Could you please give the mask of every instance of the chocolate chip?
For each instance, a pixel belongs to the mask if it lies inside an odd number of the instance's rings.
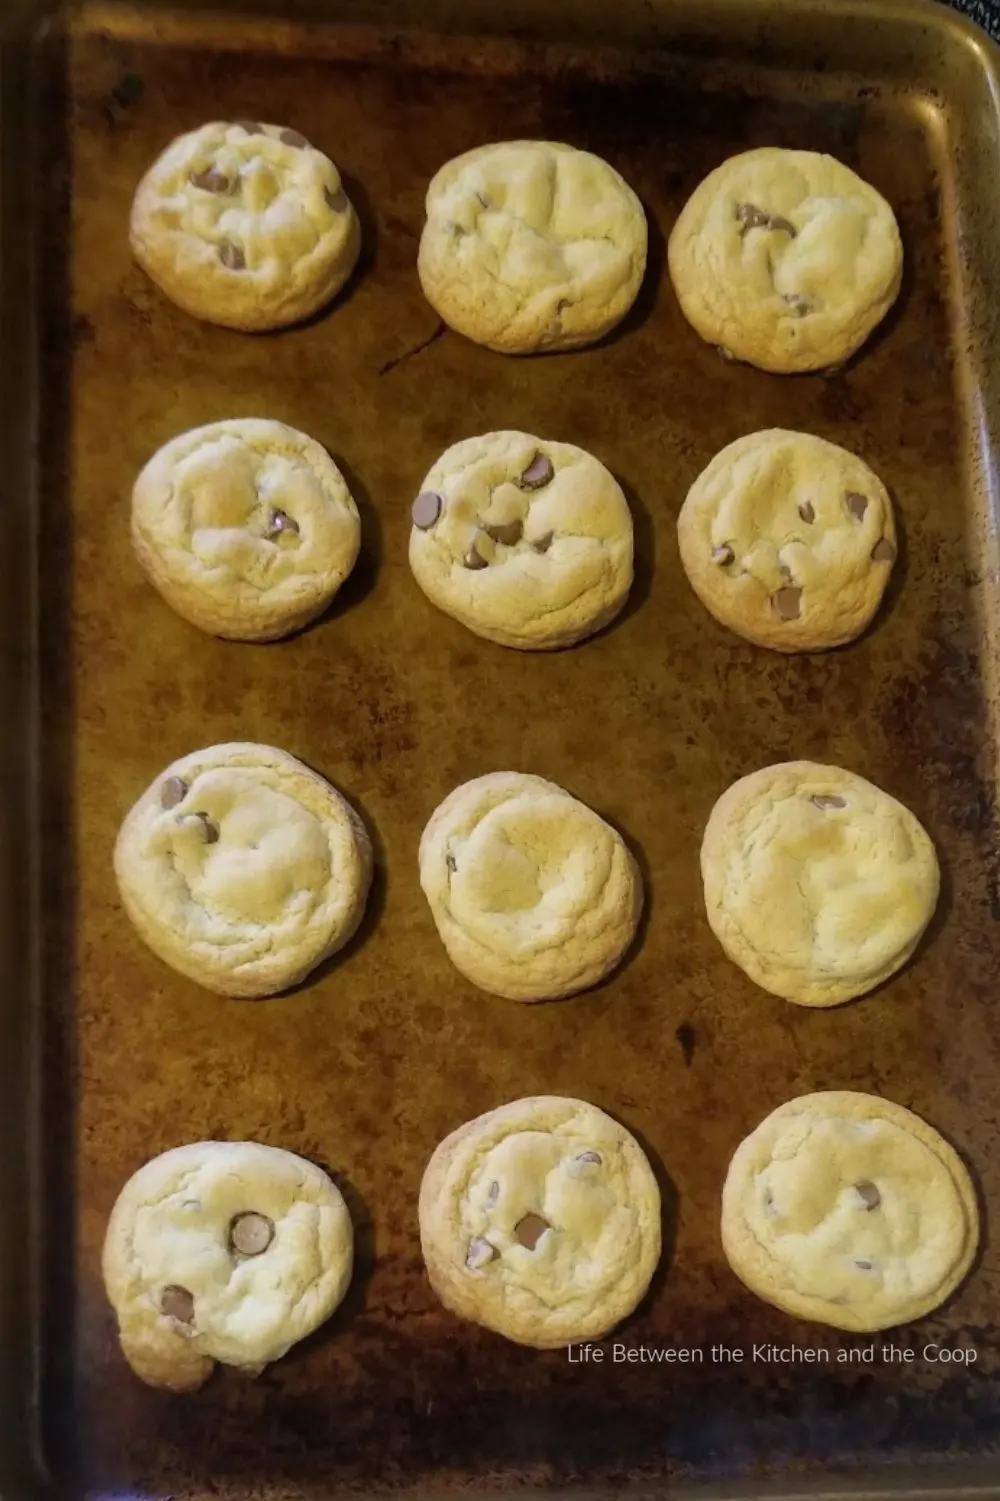
[[[885,538],[881,538],[875,545],[871,554],[872,561],[892,561],[895,556],[895,550],[891,543]]]
[[[577,1156],[576,1161],[584,1163],[592,1163],[600,1165],[602,1161],[600,1154],[593,1150],[588,1149]]]
[[[264,133],[264,127],[258,122],[247,120],[239,120],[234,123],[248,134],[253,134]]]
[[[549,1224],[537,1214],[529,1213],[516,1224],[514,1232],[519,1243],[527,1249],[533,1251],[543,1233],[550,1228]]]
[[[789,234],[793,238],[796,236],[797,232],[793,224],[787,219],[782,216],[774,215],[770,215],[768,227],[772,230]]]
[[[798,506],[798,514],[803,521],[808,524],[812,524],[815,519],[815,511],[813,505],[808,501]]]
[[[160,1307],[163,1314],[185,1324],[192,1324],[194,1315],[194,1298],[190,1291],[183,1287],[176,1285],[168,1285],[162,1290]]]
[[[477,571],[488,567],[488,561],[479,554],[474,545],[466,554],[462,562],[466,568],[473,571]]]
[[[411,509],[411,514],[413,522],[418,528],[426,530],[434,526],[443,508],[443,498],[439,493],[429,491],[420,493],[413,502]]]
[[[802,317],[811,311],[813,305],[811,299],[803,294],[793,293],[782,294],[782,299],[798,317]]]
[[[476,1238],[470,1244],[467,1251],[466,1263],[469,1268],[475,1270],[480,1269],[494,1259],[497,1254],[496,1250],[491,1243],[483,1238]]]
[[[198,811],[193,816],[202,821],[204,828],[204,835],[206,844],[212,845],[219,840],[220,834],[218,826],[210,817],[206,812]]]
[[[226,194],[231,191],[232,185],[229,179],[214,166],[200,172],[194,172],[189,175],[189,180],[192,185],[205,191],[218,194]]]
[[[856,1185],[856,1191],[863,1203],[867,1212],[876,1208],[881,1201],[881,1196],[877,1187],[869,1180]]]
[[[446,854],[446,868],[454,873],[457,869],[457,863],[454,856],[450,852]]]
[[[495,1180],[490,1183],[487,1199],[490,1205],[495,1204],[498,1200],[500,1188],[499,1182]]]
[[[300,530],[298,523],[280,508],[273,508],[269,513],[267,537],[272,540],[286,532],[298,534]]]
[[[554,533],[549,531],[534,541],[532,545],[535,551],[539,553],[547,553],[554,539]]]
[[[334,191],[325,186],[324,197],[328,208],[335,213],[345,213],[349,207],[349,200],[341,187]]]
[[[162,807],[168,810],[178,805],[186,795],[188,790],[188,785],[183,779],[177,776],[171,776],[162,783],[160,799]]]
[[[847,804],[844,798],[834,795],[815,795],[811,797],[812,803],[818,808],[823,810],[837,808],[844,808]]]
[[[520,540],[524,527],[519,519],[508,523],[500,524],[486,524],[484,530],[495,542],[510,546],[514,545]]]
[[[286,128],[281,130],[279,138],[283,144],[298,148],[307,148],[310,143],[302,134],[290,128]]]
[[[846,496],[846,504],[850,513],[856,520],[861,521],[865,514],[868,504],[867,498],[862,494],[855,492],[848,492]]]
[[[554,469],[548,457],[541,452],[537,452],[521,475],[519,483],[522,488],[532,490],[543,488],[551,481],[554,475]]]
[[[220,261],[228,269],[235,271],[244,269],[246,265],[245,255],[242,249],[226,239],[220,243],[218,252]]]
[[[254,1257],[264,1252],[272,1242],[275,1232],[274,1222],[269,1218],[259,1213],[250,1211],[237,1214],[230,1223],[229,1230],[230,1249],[234,1253],[247,1257]]]
[[[737,206],[736,216],[742,227],[744,233],[755,228],[769,227],[770,217],[767,213],[751,203],[742,203]]]
[[[859,1259],[854,1261],[854,1264],[857,1268],[863,1270],[868,1271],[873,1269],[873,1265],[872,1261]]]
[[[727,543],[713,548],[712,553],[712,560],[721,566],[727,566],[733,562],[735,555],[733,549]]]
[[[781,618],[787,620],[793,620],[799,618],[801,613],[800,605],[802,590],[796,587],[788,586],[777,591],[772,597],[772,603],[776,611]]]

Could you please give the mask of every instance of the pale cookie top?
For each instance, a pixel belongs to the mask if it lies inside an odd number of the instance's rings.
[[[829,1091],[800,1097],[775,1110],[736,1150],[722,1194],[722,1228],[725,1251],[736,1273],[756,1294],[798,1316],[847,1330],[872,1332],[921,1317],[945,1300],[969,1271],[978,1240],[978,1214],[973,1186],[957,1154],[930,1126],[906,1109],[868,1094]]]
[[[164,445],[143,468],[133,489],[131,526],[134,546],[144,569],[172,607],[201,628],[223,636],[258,640],[280,635],[314,617],[328,604],[355,563],[360,545],[360,515],[342,475],[325,450],[306,435],[274,420],[247,419],[218,422],[186,432]]]
[[[801,1005],[828,1006],[868,992],[901,967],[913,952],[934,911],[939,891],[939,868],[933,844],[915,816],[896,800],[852,772],[808,762],[786,762],[766,768],[735,782],[714,805],[700,852],[707,910],[711,926],[728,954],[764,989]]]
[[[762,147],[727,160],[699,185],[680,214],[669,240],[670,274],[684,314],[703,337],[737,358],[776,372],[807,371],[840,364],[858,349],[895,301],[901,281],[902,247],[893,209],[878,192],[835,158],[811,152]]]
[[[642,887],[636,863],[616,830],[559,786],[535,776],[503,771],[484,776],[456,788],[435,811],[422,835],[419,854],[421,884],[442,938],[455,965],[482,989],[513,999],[531,1001],[567,995],[595,983],[614,967],[634,937],[642,902]]]
[[[635,1308],[647,1289],[661,1250],[660,1193],[647,1159],[630,1133],[597,1108],[579,1100],[543,1096],[519,1100],[484,1115],[453,1133],[437,1148],[426,1170],[420,1193],[421,1240],[432,1284],[450,1309],[516,1341],[544,1349],[602,1336]]]
[[[236,995],[266,995],[293,983],[350,938],[359,921],[371,874],[371,846],[358,815],[327,782],[285,752],[261,745],[233,742],[196,751],[167,767],[134,806],[123,823],[115,848],[115,866],[122,898],[141,935],[167,962],[210,988]]]
[[[353,1234],[350,1216],[338,1189],[323,1171],[292,1153],[252,1143],[207,1142],[178,1147],[149,1162],[128,1181],[113,1208],[103,1248],[103,1271],[107,1293],[117,1315],[124,1351],[140,1376],[154,1383],[185,1388],[199,1385],[210,1373],[214,1361],[256,1369],[275,1360],[324,1321],[342,1300],[352,1274]]]
[[[752,433],[719,452],[691,487],[678,518],[678,536],[682,562],[695,591],[715,617],[742,636],[761,645],[788,652],[828,649],[852,640],[868,625],[878,608],[896,556],[896,530],[891,500],[882,482],[859,458],[834,444],[808,434],[776,429]]]
[[[209,123],[174,140],[146,173],[137,190],[131,214],[131,244],[141,264],[179,304],[199,316],[238,327],[265,328],[305,316],[344,284],[356,260],[359,243],[358,220],[333,162],[295,130],[254,121]]]
[[[582,639],[613,619],[624,605],[633,578],[633,533],[631,515],[623,491],[608,469],[584,450],[515,431],[501,431],[465,440],[448,449],[430,470],[413,505],[409,555],[414,576],[431,601],[477,634],[520,650],[556,648]]]
[[[426,197],[426,222],[419,249],[419,273],[426,296],[447,324],[474,340],[507,353],[574,347],[594,341],[617,324],[631,306],[644,276],[647,252],[647,224],[641,203],[623,178],[603,159],[561,143],[518,141],[482,146],[447,163],[433,178]]]

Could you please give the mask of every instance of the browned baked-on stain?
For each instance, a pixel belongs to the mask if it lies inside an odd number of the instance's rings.
[[[48,1209],[60,1233],[49,1241],[44,1404],[46,1455],[67,1491],[236,1500],[375,1488],[426,1492],[773,1475],[788,1478],[976,1452],[997,1424],[997,1252],[990,1241],[971,1284],[938,1316],[887,1338],[901,1348],[972,1340],[978,1368],[836,1364],[835,1353],[871,1343],[794,1322],[745,1293],[723,1262],[717,1196],[734,1146],[780,1101],[810,1088],[874,1088],[918,1110],[956,1140],[994,1201],[1000,1182],[993,1100],[996,1091],[998,919],[980,643],[967,578],[962,432],[947,326],[950,297],[932,134],[904,91],[823,76],[808,48],[778,86],[732,60],[693,7],[684,7],[697,66],[644,49],[628,56],[423,42],[277,29],[267,46],[240,47],[241,22],[228,19],[227,50],[132,39],[127,65],[144,89],[106,113],[121,70],[97,34],[47,58],[43,489]],[[421,1173],[435,1145],[456,1125],[507,1100],[542,1091],[578,1095],[618,1115],[656,1154],[680,1195],[665,1270],[599,1365],[521,1349],[444,1313],[423,1276],[415,1214]],[[120,908],[110,865],[114,836],[129,805],[173,759],[204,744],[238,738],[273,742],[318,768],[360,806],[375,830],[381,873],[359,940],[291,997],[251,1005],[212,997],[168,970],[141,946]],[[143,1160],[173,1145],[214,1135],[262,1140],[312,1157],[345,1184],[360,1243],[355,1283],[332,1324],[252,1382],[221,1370],[198,1396],[174,1399],[143,1388],[121,1361],[99,1280],[100,1239],[118,1189]],[[754,989],[714,943],[702,909],[697,854],[711,804],[733,779],[777,759],[827,760],[869,777],[908,804],[936,838],[945,877],[942,907],[918,959],[873,998],[809,1015]],[[885,191],[900,214],[909,268],[900,307],[868,350],[835,378],[776,379],[721,360],[683,323],[663,270],[663,240],[689,191],[728,154],[765,143],[831,150]],[[628,177],[652,216],[651,273],[634,317],[598,349],[537,360],[505,359],[433,328],[413,264],[427,181],[444,161],[477,142],[522,136],[566,140],[603,154]],[[202,636],[170,613],[130,558],[126,502],[137,469],[162,442],[189,426],[246,413],[274,416],[309,432],[335,454],[364,510],[365,559],[325,620],[284,644],[239,647]],[[559,1005],[524,1007],[474,992],[448,964],[419,889],[415,856],[425,819],[459,781],[502,768],[546,775],[604,812],[643,850],[649,919],[638,953],[599,991]],[[452,441],[504,425],[585,446],[610,467],[635,505],[641,550],[635,601],[613,628],[571,652],[521,655],[478,640],[428,605],[407,569],[411,506],[432,463]],[[294,124],[365,191],[366,263],[332,311],[301,329],[256,339],[193,322],[153,289],[130,262],[126,229],[132,189],[170,137],[205,119],[248,116]],[[864,456],[892,489],[907,541],[875,629],[845,651],[786,659],[739,642],[706,616],[680,570],[673,529],[685,490],[716,452],[741,432],[772,426],[815,430]],[[648,1365],[611,1359],[613,1346],[700,1349],[701,1362]],[[831,1363],[790,1367],[750,1357],[754,1344],[824,1348]],[[713,1346],[746,1351],[743,1363],[710,1358]]]

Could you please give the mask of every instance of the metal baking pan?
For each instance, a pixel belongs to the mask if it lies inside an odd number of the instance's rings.
[[[522,0],[365,0],[165,10],[143,4],[64,11],[4,0],[0,153],[2,628],[0,1428],[3,1497],[308,1498],[361,1490],[434,1494],[507,1490],[729,1494],[1000,1494],[1000,1253],[988,1213],[999,1201],[1000,919],[995,845],[1000,243],[1000,77],[992,44],[950,11],[906,0]],[[236,737],[277,743],[318,767],[359,803],[378,835],[381,873],[365,930],[342,961],[290,997],[256,1005],[212,998],[146,953],[117,904],[110,854],[120,817],[163,764],[194,747]],[[665,1187],[667,1251],[651,1296],[594,1363],[523,1350],[444,1314],[422,1276],[415,1212],[420,1173],[438,1139],[474,1113],[533,1091],[578,1094],[620,1116],[647,1144]],[[221,1371],[198,1396],[175,1399],[141,1387],[121,1361],[99,1279],[99,1246],[115,1194],[139,1162],[180,1141],[251,1137],[305,1154],[337,1173],[359,1226],[359,1269],[350,1298],[330,1326],[253,1382]],[[871,1089],[918,1110],[953,1140],[974,1168],[988,1214],[985,1248],[968,1284],[935,1318],[869,1341],[797,1323],[746,1294],[724,1264],[718,1237],[719,1189],[734,1146],[774,1106],[797,1093],[832,1087]],[[910,805],[936,838],[946,877],[940,913],[917,960],[875,996],[833,1012],[805,1012],[758,991],[725,959],[706,926],[696,869],[701,832],[714,799],[738,775],[790,755],[832,760],[868,776]],[[685,326],[664,273],[664,235],[701,175],[731,153],[763,142],[832,151],[875,183],[895,205],[906,245],[906,281],[898,307],[859,360],[835,377],[776,378],[724,363]],[[315,435],[344,463],[364,512],[364,559],[331,616],[297,639],[269,647],[225,645],[170,614],[131,561],[126,518],[133,475],[157,445],[189,425],[247,414],[276,416]],[[439,163],[478,142],[517,136],[568,140],[608,157],[644,198],[653,228],[650,274],[635,314],[601,348],[532,360],[504,359],[442,330],[414,275],[425,185]],[[598,992],[559,1005],[523,1007],[474,993],[448,964],[416,883],[417,836],[438,800],[464,778],[510,766],[553,778],[620,824],[641,851],[651,902],[640,948]],[[483,643],[429,607],[407,571],[408,503],[433,458],[457,437],[507,425],[588,446],[622,479],[634,508],[640,571],[620,622],[578,650],[530,657]],[[845,651],[786,659],[743,644],[707,617],[680,573],[673,524],[687,486],[718,448],[769,424],[804,428],[858,450],[892,488],[906,540],[889,599],[873,631]],[[208,118],[257,116],[293,124],[337,158],[365,220],[366,257],[350,293],[327,315],[298,330],[252,338],[194,322],[166,302],[131,263],[125,230],[131,194],[143,169],[173,135]],[[753,1358],[754,1347],[827,1351],[827,1357]],[[976,1352],[974,1364],[933,1358],[953,1346]]]

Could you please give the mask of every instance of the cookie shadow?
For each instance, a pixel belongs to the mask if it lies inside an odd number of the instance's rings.
[[[349,462],[338,453],[330,453],[342,473],[358,509],[361,527],[361,542],[358,556],[353,569],[333,600],[329,608],[314,624],[318,626],[338,620],[365,600],[375,585],[383,557],[383,536],[381,520],[373,503],[370,493]]]
[[[640,1320],[658,1298],[670,1274],[675,1259],[679,1221],[680,1197],[676,1186],[657,1150],[643,1134],[632,1125],[620,1119],[616,1111],[612,1110],[607,1112],[630,1132],[647,1158],[660,1192],[661,1206],[661,1255],[646,1292],[640,1302],[619,1328],[626,1329],[635,1321]]]
[[[635,861],[642,881],[643,901],[635,933],[628,948],[617,965],[600,983],[585,994],[592,995],[596,994],[624,975],[637,960],[643,949],[652,919],[655,902],[651,868],[643,848],[633,836],[622,828],[616,820],[600,807],[594,807],[594,811],[617,833]]]
[[[632,517],[634,544],[633,582],[624,606],[619,615],[598,634],[603,636],[635,615],[650,598],[655,568],[655,552],[656,536],[650,511],[632,484],[620,476],[616,476],[626,498]]]

